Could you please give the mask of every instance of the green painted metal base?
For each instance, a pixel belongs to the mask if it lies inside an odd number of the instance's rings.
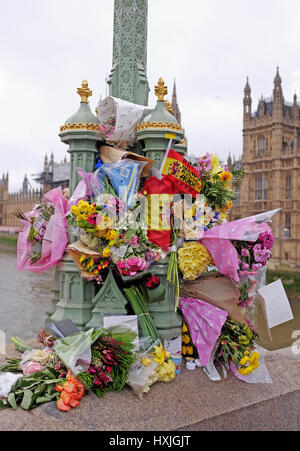
[[[88,282],[83,279],[77,267],[70,256],[65,255],[59,267],[60,275],[60,300],[57,304],[55,313],[51,317],[51,321],[59,321],[63,319],[70,318],[81,329],[85,329],[86,324],[91,320],[93,305],[92,300],[95,294],[95,286],[93,282]]]

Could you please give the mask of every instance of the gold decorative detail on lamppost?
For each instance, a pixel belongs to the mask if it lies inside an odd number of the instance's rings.
[[[165,106],[167,110],[170,114],[174,115],[173,109],[171,104],[170,103],[168,99],[166,99],[164,103],[165,103]]]
[[[155,86],[155,94],[158,98],[158,101],[164,101],[164,96],[168,94],[168,89],[166,85],[165,87],[165,83],[163,79],[161,77],[158,82],[157,86]]]
[[[81,99],[81,103],[88,103],[88,99],[91,95],[92,97],[92,91],[89,89],[87,80],[84,80],[82,83],[82,87],[77,89],[77,93],[80,95]]]

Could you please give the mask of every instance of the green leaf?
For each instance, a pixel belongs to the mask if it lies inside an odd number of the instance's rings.
[[[45,383],[40,384],[35,390],[34,393],[35,396],[39,397],[45,390],[47,386]]]
[[[15,397],[15,394],[14,393],[10,393],[8,396],[7,400],[10,406],[15,410],[17,410],[17,405]]]
[[[21,405],[21,407],[25,410],[30,410],[34,401],[33,396],[33,392],[29,390],[25,390],[24,393],[23,399]]]

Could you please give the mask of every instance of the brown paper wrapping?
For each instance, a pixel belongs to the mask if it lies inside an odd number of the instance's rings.
[[[238,306],[240,295],[240,293],[237,287],[231,279],[219,274],[214,274],[212,275],[205,276],[194,281],[183,281],[180,288],[180,297],[186,298],[189,297],[202,300],[228,312],[229,315],[232,320],[237,321],[241,323],[245,323],[244,314],[243,310]]]
[[[91,250],[85,245],[80,241],[78,241],[71,244],[67,247],[67,250],[77,266],[81,272],[83,278],[88,279],[92,279],[93,275],[87,271],[84,270],[83,267],[80,262],[81,255],[84,254],[89,257],[91,257],[95,259],[96,260],[101,258],[102,254],[99,253]]]
[[[154,164],[154,160],[150,159],[134,153],[122,150],[123,149],[103,145],[100,149],[100,158],[103,163],[114,163],[126,158],[129,158],[135,160],[148,163],[144,167],[141,173],[141,178],[147,177],[150,170]]]

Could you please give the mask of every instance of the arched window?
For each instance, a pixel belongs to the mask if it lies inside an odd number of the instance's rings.
[[[262,135],[258,137],[258,151],[259,155],[263,154],[266,151],[267,143],[266,139],[264,135]]]

